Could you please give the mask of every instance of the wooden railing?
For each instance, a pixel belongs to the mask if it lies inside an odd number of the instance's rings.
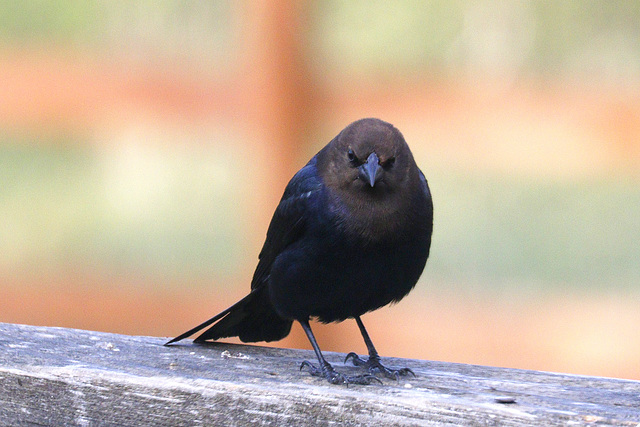
[[[332,385],[299,369],[301,360],[314,360],[313,352],[303,350],[281,349],[219,343],[208,345],[181,344],[165,348],[166,338],[131,336],[62,328],[0,324],[0,425],[243,425],[260,424],[287,425],[400,425],[450,424],[473,425],[638,425],[640,421],[640,382],[635,381],[407,359],[384,359],[391,365],[410,367],[417,374],[398,381],[383,379],[383,384],[361,385]],[[356,374],[360,368],[342,365],[344,355],[327,352],[327,358],[339,371]]]

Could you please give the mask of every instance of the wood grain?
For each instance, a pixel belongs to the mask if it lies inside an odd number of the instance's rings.
[[[130,336],[80,330],[0,323],[0,419],[0,423],[51,425],[242,425],[254,424],[301,425],[418,425],[433,424],[548,425],[587,424],[636,426],[640,421],[640,382],[634,381],[406,359],[385,359],[388,365],[411,368],[417,375],[396,381],[383,379],[383,385],[353,386],[331,385],[298,369],[303,359],[314,361],[314,353],[304,350],[280,349],[219,343],[208,345],[181,344],[164,348],[165,338]],[[360,368],[342,365],[343,354],[327,352],[327,359],[341,372],[356,374]]]

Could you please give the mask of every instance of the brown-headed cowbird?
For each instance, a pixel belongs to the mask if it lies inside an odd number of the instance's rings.
[[[272,218],[251,284],[251,291],[246,297],[209,320],[168,342],[176,342],[212,324],[210,328],[195,339],[195,343],[237,336],[244,342],[280,340],[289,334],[293,321],[298,321],[307,335],[319,361],[319,367],[304,360],[300,368],[307,367],[312,375],[322,376],[332,383],[350,383],[367,384],[376,379],[372,374],[380,373],[390,378],[413,373],[409,368],[393,369],[384,366],[360,318],[365,313],[400,300],[412,290],[423,270],[429,253],[433,220],[433,205],[428,185],[401,133],[391,124],[372,118],[356,121],[345,128],[304,166],[289,182]],[[309,324],[310,317],[323,322],[343,321],[348,318],[355,318],[368,350],[369,358],[365,361],[352,352],[347,355],[355,365],[367,367],[369,374],[348,377],[335,371],[322,355]]]

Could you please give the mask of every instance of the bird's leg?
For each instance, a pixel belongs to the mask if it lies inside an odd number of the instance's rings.
[[[350,377],[348,377],[335,371],[331,364],[328,363],[322,354],[307,319],[303,321],[299,321],[309,340],[319,361],[320,367],[317,367],[306,360],[302,362],[300,369],[307,367],[311,375],[316,376],[324,376],[331,384],[359,384],[366,385],[371,383],[371,381],[376,381],[381,382],[374,376],[369,374]]]
[[[373,374],[377,373],[381,373],[389,378],[398,380],[400,376],[411,374],[415,377],[415,373],[410,369],[405,367],[400,369],[388,368],[382,365],[380,357],[373,344],[359,316],[355,318],[368,350],[369,356],[368,361],[361,358],[354,352],[349,353],[345,358],[345,362],[351,358],[353,363],[356,366],[363,366],[367,368],[369,372]]]

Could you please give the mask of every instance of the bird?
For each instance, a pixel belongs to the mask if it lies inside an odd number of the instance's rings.
[[[169,341],[166,346],[181,340],[209,326],[193,343],[203,343],[236,336],[243,342],[278,341],[289,335],[293,322],[298,322],[307,336],[318,360],[319,366],[305,360],[299,365],[315,377],[322,377],[332,384],[369,384],[374,381],[381,382],[376,375],[397,379],[402,375],[414,374],[410,368],[390,368],[384,365],[361,319],[363,314],[401,300],[414,288],[425,267],[430,250],[433,225],[433,202],[428,184],[401,132],[390,123],[374,118],[364,118],[349,124],[296,173],[287,185],[271,220],[247,296],[212,318]],[[344,359],[367,370],[365,374],[350,376],[338,372],[324,357],[310,326],[310,319],[324,323],[339,322],[355,318],[368,352],[368,358],[362,358],[352,351]]]

